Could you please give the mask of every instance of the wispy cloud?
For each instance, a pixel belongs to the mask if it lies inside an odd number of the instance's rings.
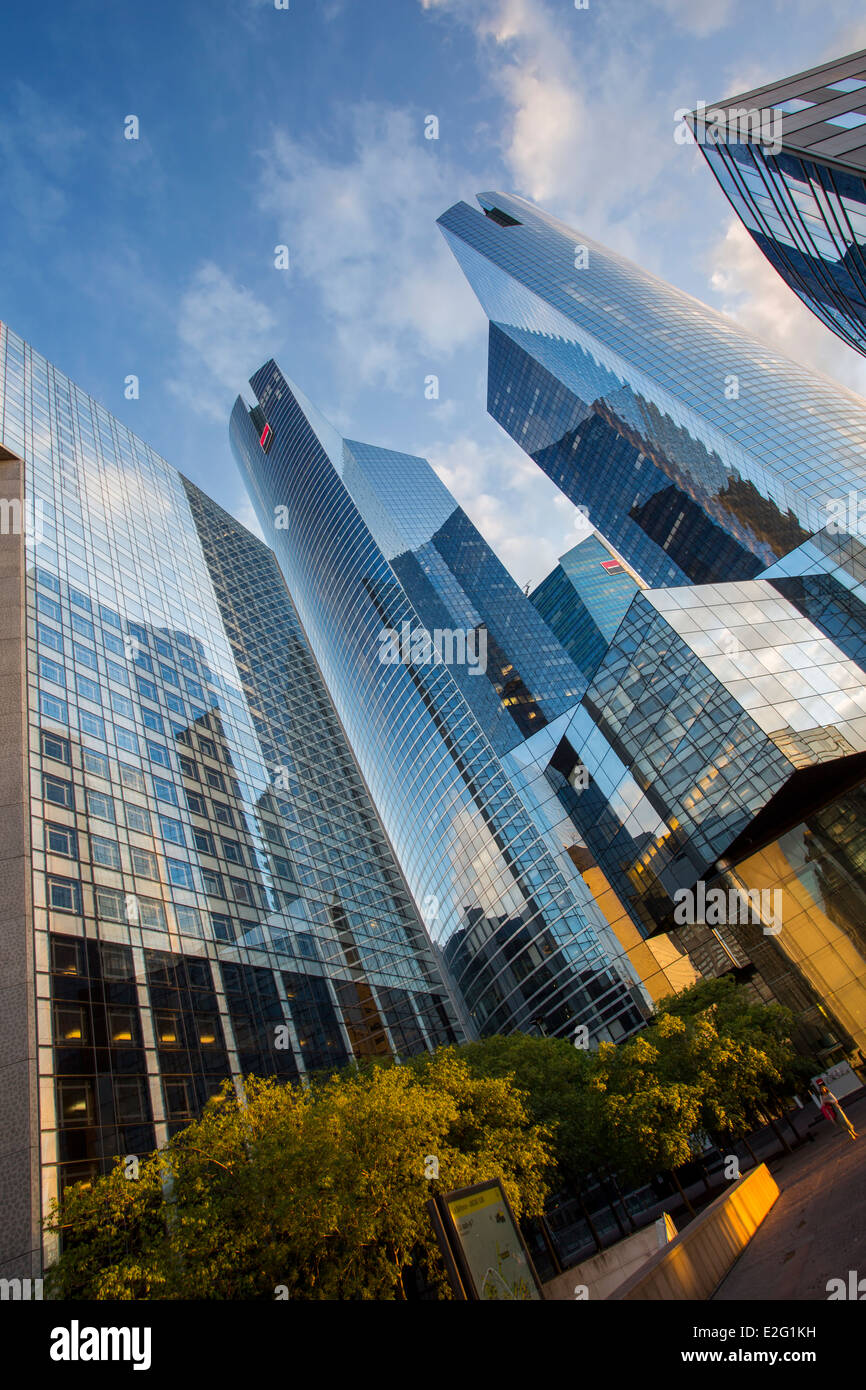
[[[449,165],[436,140],[425,140],[423,116],[366,103],[347,113],[346,155],[330,159],[312,146],[276,131],[263,156],[260,207],[275,218],[275,238],[290,247],[294,275],[314,288],[331,325],[342,371],[361,383],[379,383],[401,390],[417,388],[419,366],[435,372],[435,359],[452,353],[483,327],[474,297],[461,277],[456,276],[434,220],[453,199],[461,181],[459,172]]]
[[[177,330],[181,350],[178,357],[178,370],[169,385],[171,391],[185,400],[193,410],[224,424],[234,395],[244,388],[251,371],[273,352],[276,321],[271,309],[249,291],[238,285],[215,264],[207,262],[198,269],[189,288],[180,301]]]

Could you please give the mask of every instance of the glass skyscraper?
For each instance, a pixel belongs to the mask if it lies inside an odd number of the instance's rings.
[[[232,444],[266,535],[272,542],[304,627],[372,796],[437,950],[475,1029],[488,1032],[519,1028],[568,1035],[582,1022],[595,1037],[620,1037],[641,1022],[644,1000],[620,948],[560,844],[533,815],[534,804],[516,792],[504,759],[519,761],[526,737],[552,742],[551,726],[575,707],[586,683],[552,634],[424,460],[342,438],[270,361],[251,378],[257,403],[251,409],[238,397],[231,419]],[[412,641],[412,636],[448,634],[448,651]]]
[[[866,944],[859,922],[866,908],[866,869],[855,824],[866,775],[866,560],[859,501],[866,464],[866,401],[790,361],[707,308],[518,198],[498,193],[480,195],[481,212],[459,202],[440,218],[443,231],[490,319],[488,409],[649,584],[635,593],[577,709],[544,731],[559,739],[554,752],[528,740],[518,775],[554,826],[557,806],[576,837],[569,849],[615,926],[619,916],[646,938],[673,927],[676,895],[713,882],[766,890],[776,870],[785,926],[706,923],[737,969],[747,963],[794,1008],[808,1044],[832,1058],[866,1039]]]
[[[639,586],[622,562],[598,535],[590,535],[560,558],[558,565],[531,593],[530,600],[566,649],[580,671],[589,679],[597,669]]]
[[[688,123],[721,188],[762,253],[806,305],[839,337],[866,355],[866,49],[690,113]]]
[[[479,195],[482,212],[459,202],[439,219],[444,234],[490,320],[488,410],[574,503],[587,507],[590,520],[649,585],[752,579],[826,526],[840,500],[866,485],[866,401],[844,388],[781,355],[724,317],[519,198],[496,193]]]
[[[0,329],[0,563],[3,692],[2,977],[3,1048],[0,1276],[39,1274],[42,1212],[63,1183],[89,1179],[119,1155],[141,1155],[187,1124],[226,1076],[300,1074],[379,1054],[404,1055],[464,1036],[433,951],[348,745],[271,551],[3,325]]]

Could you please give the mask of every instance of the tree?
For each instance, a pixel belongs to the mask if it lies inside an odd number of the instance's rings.
[[[658,1001],[655,1018],[676,1017],[688,1022],[702,1018],[711,1019],[719,1040],[726,1039],[726,1052],[719,1051],[711,1066],[712,1082],[707,1091],[706,1121],[710,1132],[743,1133],[761,1119],[762,1107],[777,1108],[806,1084],[814,1069],[813,1061],[795,1052],[791,1039],[794,1023],[793,1013],[781,1005],[756,1003],[746,988],[727,976],[700,981],[680,994]]]
[[[598,1141],[600,1095],[592,1085],[596,1064],[594,1053],[575,1047],[566,1040],[515,1033],[506,1036],[495,1035],[451,1049],[477,1077],[493,1077],[508,1080],[523,1094],[529,1115],[550,1133],[552,1161],[551,1180],[577,1190],[604,1157]],[[424,1069],[428,1064],[426,1057],[412,1059],[411,1065]]]
[[[403,1274],[417,1260],[442,1296],[448,1297],[447,1283],[425,1205],[432,1194],[499,1176],[518,1217],[542,1210],[550,1155],[546,1131],[531,1121],[521,1095],[505,1079],[474,1077],[465,1063],[445,1049],[421,1071],[407,1066],[378,1066],[365,1072],[354,1068],[306,1086],[249,1078],[242,1104],[228,1080],[197,1121],[140,1164],[138,1180],[127,1179],[121,1164],[90,1188],[72,1187],[52,1209],[46,1228],[63,1236],[63,1252],[48,1276],[49,1294],[68,1299],[287,1298],[300,1299],[387,1299],[403,1297]]]

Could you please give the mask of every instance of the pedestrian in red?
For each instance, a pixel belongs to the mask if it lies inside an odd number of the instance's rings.
[[[852,1141],[857,1139],[857,1134],[835,1095],[828,1088],[822,1077],[815,1083],[822,1112],[830,1122],[845,1130]]]

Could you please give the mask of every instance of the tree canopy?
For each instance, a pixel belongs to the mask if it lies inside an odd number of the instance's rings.
[[[499,1177],[518,1217],[542,1210],[549,1155],[546,1132],[531,1121],[524,1099],[507,1080],[473,1076],[464,1060],[444,1050],[422,1072],[396,1065],[346,1071],[308,1085],[249,1079],[242,1104],[229,1080],[197,1120],[157,1153],[141,1160],[137,1179],[126,1178],[123,1163],[89,1187],[72,1187],[52,1210],[47,1228],[63,1237],[63,1253],[48,1274],[49,1295],[69,1299],[236,1299],[285,1297],[293,1299],[386,1299],[403,1297],[403,1274],[416,1258],[442,1297],[449,1293],[425,1203],[433,1194]]]

